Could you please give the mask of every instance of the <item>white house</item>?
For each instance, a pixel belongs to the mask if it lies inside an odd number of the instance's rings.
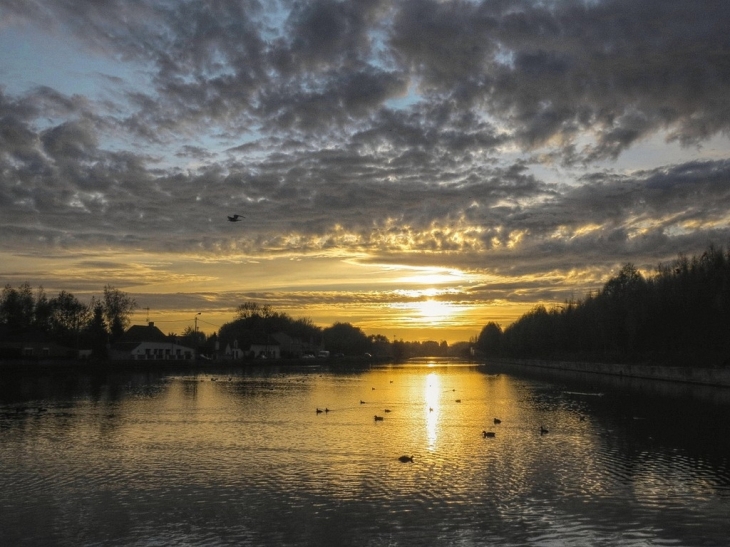
[[[118,342],[109,349],[109,358],[116,360],[192,360],[195,356],[195,349],[177,344],[173,338],[166,336],[151,322],[146,326],[134,325],[128,329]]]
[[[225,359],[239,360],[243,359],[244,355],[243,350],[239,348],[238,341],[234,340],[232,345],[227,343],[224,354]]]
[[[248,352],[256,358],[264,358],[279,359],[281,356],[280,345],[272,340],[267,343],[261,344],[251,344]]]

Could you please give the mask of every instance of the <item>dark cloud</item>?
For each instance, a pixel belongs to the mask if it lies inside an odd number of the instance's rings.
[[[659,130],[668,131],[670,137],[688,144],[728,129],[730,114],[723,102],[730,80],[728,57],[730,38],[725,30],[730,18],[730,6],[721,1],[703,3],[702,9],[682,1],[627,2],[622,0],[594,2],[442,2],[415,0],[404,2],[392,28],[391,45],[411,70],[422,78],[425,92],[443,94],[484,108],[510,125],[516,138],[527,147],[539,146],[556,137],[571,144],[581,131],[595,131],[597,140],[582,151],[585,158],[614,157],[637,140]]]

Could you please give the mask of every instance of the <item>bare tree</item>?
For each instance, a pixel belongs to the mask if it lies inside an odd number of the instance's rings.
[[[137,307],[136,301],[127,294],[109,285],[105,285],[102,302],[104,317],[110,329],[112,340],[118,338],[125,332],[131,321],[130,316]]]

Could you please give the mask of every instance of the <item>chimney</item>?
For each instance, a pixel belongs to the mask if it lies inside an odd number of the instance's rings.
[[[154,327],[155,325],[153,324],[155,323],[150,321],[148,326],[150,327]]]

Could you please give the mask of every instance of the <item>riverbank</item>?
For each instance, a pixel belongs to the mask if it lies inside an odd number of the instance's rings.
[[[730,368],[678,367],[641,364],[621,364],[586,362],[552,361],[534,359],[520,359],[492,358],[487,362],[503,366],[515,365],[547,369],[614,376],[686,383],[730,388]]]
[[[279,359],[231,360],[106,360],[102,361],[70,359],[14,360],[0,360],[0,374],[6,373],[10,374],[14,373],[31,374],[35,372],[120,372],[131,371],[156,372],[174,370],[185,370],[193,372],[220,372],[243,368],[311,367],[328,366],[359,366],[382,363],[383,359],[360,356],[355,357],[321,358],[283,358]]]

